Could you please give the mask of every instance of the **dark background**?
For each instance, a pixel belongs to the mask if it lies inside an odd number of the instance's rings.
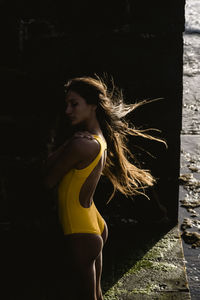
[[[44,191],[41,183],[40,170],[41,162],[45,157],[54,132],[53,128],[59,128],[63,123],[62,113],[64,93],[63,86],[66,80],[73,76],[88,75],[113,76],[116,84],[123,90],[126,101],[131,102],[147,99],[162,98],[162,100],[140,107],[129,116],[135,125],[144,128],[159,128],[162,133],[156,135],[164,138],[168,144],[168,150],[163,144],[130,138],[130,147],[143,166],[150,169],[158,181],[154,188],[147,191],[150,201],[143,197],[125,198],[117,194],[110,204],[104,205],[113,189],[104,177],[102,179],[95,195],[97,205],[107,221],[112,231],[129,226],[143,226],[147,224],[154,224],[167,215],[169,226],[176,224],[178,216],[178,188],[182,102],[182,59],[183,45],[182,34],[184,30],[184,0],[168,1],[113,1],[49,1],[4,1],[0,0],[0,30],[1,36],[0,71],[1,98],[0,107],[0,130],[1,136],[0,159],[1,164],[0,183],[0,221],[3,240],[12,246],[5,251],[11,265],[20,268],[16,265],[17,255],[21,260],[22,267],[30,263],[33,253],[45,252],[50,245],[48,237],[53,233],[55,240],[56,209],[54,193]],[[141,148],[150,152],[152,156],[147,155]],[[14,246],[16,254],[12,260]],[[31,238],[36,246],[32,247]],[[27,251],[22,251],[26,245]]]

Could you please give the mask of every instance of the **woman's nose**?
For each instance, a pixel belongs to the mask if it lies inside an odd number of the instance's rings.
[[[71,110],[70,105],[68,105],[65,110],[66,115],[67,115],[71,114]]]

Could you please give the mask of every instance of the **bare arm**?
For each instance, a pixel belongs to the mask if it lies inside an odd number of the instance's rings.
[[[55,150],[55,151],[49,154],[47,159],[44,163],[44,170],[47,171],[48,171],[48,170],[55,162],[61,154],[62,154],[66,147],[69,142],[68,140],[67,142],[66,142]]]
[[[49,170],[55,163],[58,159],[60,155],[61,156],[65,150],[65,149],[69,143],[73,141],[74,139],[79,138],[85,138],[90,140],[93,139],[93,138],[89,132],[85,131],[78,131],[80,132],[76,132],[72,138],[68,140],[62,145],[57,149],[49,155],[46,161],[44,161],[43,170],[43,174],[46,174]]]
[[[60,181],[66,173],[68,173],[71,169],[76,168],[78,164],[86,160],[97,151],[98,147],[94,141],[90,141],[89,139],[80,137],[81,138],[72,139],[62,150],[58,150],[60,151],[59,155],[55,153],[54,159],[51,160],[51,165],[50,163],[49,168],[44,180],[45,186],[48,188],[53,188],[56,184],[60,182]]]

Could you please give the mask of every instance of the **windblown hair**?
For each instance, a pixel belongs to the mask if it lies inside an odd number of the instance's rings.
[[[97,105],[96,114],[102,131],[107,143],[107,158],[105,167],[103,173],[111,182],[114,188],[113,192],[109,200],[110,201],[113,197],[116,191],[117,190],[126,196],[140,194],[144,194],[144,189],[154,184],[156,180],[152,175],[149,170],[143,169],[135,165],[135,159],[131,151],[127,148],[128,136],[137,136],[149,139],[164,142],[160,139],[152,136],[146,133],[148,130],[140,130],[133,127],[125,120],[126,115],[134,110],[139,106],[147,102],[146,100],[133,104],[125,104],[123,98],[122,92],[115,86],[112,79],[112,89],[108,91],[108,87],[100,77],[96,76],[96,78],[88,77],[79,77],[69,80],[65,85],[65,90],[66,94],[71,89],[85,99],[88,104],[93,104]]]

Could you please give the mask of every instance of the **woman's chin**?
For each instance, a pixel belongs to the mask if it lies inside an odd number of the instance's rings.
[[[69,123],[71,126],[75,126],[79,123],[74,119],[71,119],[70,121],[69,119]]]
[[[75,122],[70,122],[71,127],[77,130],[80,130],[82,127],[82,123],[77,122],[73,121]]]

